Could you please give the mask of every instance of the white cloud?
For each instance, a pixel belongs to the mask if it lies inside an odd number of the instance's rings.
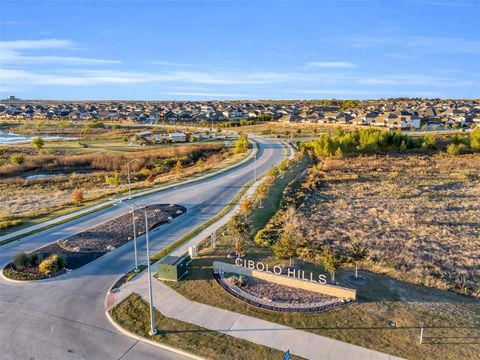
[[[228,98],[240,98],[249,97],[249,95],[245,94],[232,94],[217,92],[164,92],[160,94],[179,96],[192,96],[207,97]]]
[[[475,85],[475,82],[471,81],[456,80],[452,78],[440,77],[417,74],[406,74],[404,75],[393,75],[379,76],[360,78],[357,81],[358,84],[371,85],[402,85],[438,87],[465,87]]]
[[[71,48],[75,45],[71,40],[49,39],[43,39],[41,40],[24,40],[4,41],[0,41],[0,49],[7,50],[25,50],[46,49],[50,49],[57,48],[55,49],[67,48]]]
[[[46,55],[26,55],[25,52],[43,50],[74,50],[75,43],[69,40],[51,39],[44,39],[42,40],[26,40],[4,41],[0,41],[0,63],[5,64],[49,64],[47,63],[65,65],[93,65],[116,64],[122,63],[118,60],[101,59],[69,56]]]
[[[344,61],[331,61],[329,62],[310,62],[307,64],[314,67],[325,68],[355,68],[359,65]]]
[[[422,36],[411,36],[403,37],[399,36],[393,37],[371,36],[356,36],[341,40],[356,48],[368,48],[388,46],[395,46],[401,50],[405,55],[415,55],[429,53],[478,54],[480,53],[480,41],[461,38],[444,37]],[[338,41],[338,39],[329,39],[325,42]]]
[[[150,63],[150,64],[166,66],[181,67],[194,67],[194,65],[193,64],[181,63],[165,61],[153,61],[148,63]]]

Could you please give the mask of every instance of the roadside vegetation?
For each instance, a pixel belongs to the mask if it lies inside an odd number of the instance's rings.
[[[199,175],[208,171],[222,168],[243,158],[248,150],[249,144],[246,138],[241,138],[235,147],[228,148],[222,141],[187,144],[162,144],[143,146],[136,144],[125,144],[122,139],[107,137],[101,140],[95,139],[52,141],[39,141],[37,137],[31,144],[3,145],[0,150],[0,234],[56,217],[83,207],[95,204],[105,198],[126,192],[128,188],[127,162],[131,161],[130,165],[132,192],[177,181],[183,178]]]
[[[442,246],[448,247],[451,254],[444,252],[441,259],[454,258],[456,265],[448,269],[450,275],[458,273],[465,276],[463,269],[475,267],[476,241],[469,234],[475,235],[475,227],[469,229],[468,217],[480,213],[477,208],[478,199],[463,197],[478,192],[470,187],[478,185],[478,155],[465,155],[454,158],[444,153],[425,155],[383,155],[329,157],[314,161],[308,173],[297,174],[283,192],[282,200],[272,216],[258,216],[265,211],[263,205],[272,203],[271,191],[257,190],[255,197],[243,200],[239,212],[217,237],[217,247],[212,250],[207,239],[198,257],[193,259],[189,273],[178,283],[164,282],[189,299],[392,354],[410,359],[451,359],[475,357],[480,348],[476,340],[480,334],[480,309],[476,298],[416,285],[394,279],[402,279],[443,289],[456,286],[451,282],[450,287],[439,286],[434,282],[413,281],[408,277],[436,265],[430,260]],[[276,313],[251,306],[231,296],[211,276],[213,261],[231,262],[232,251],[254,261],[259,261],[271,265],[293,265],[315,273],[330,273],[328,280],[357,290],[358,300],[353,305],[320,313]],[[454,189],[461,189],[456,204],[448,204],[455,213],[455,221],[465,223],[448,227],[441,218],[436,231],[434,218],[430,218],[425,232],[433,234],[428,243],[407,240],[407,246],[399,227],[413,228],[412,215],[422,216],[424,209],[413,209],[418,204],[427,204],[425,217],[444,212],[445,207],[435,205],[429,214],[428,207],[437,203],[440,198],[449,199]],[[406,278],[372,265],[373,260],[391,265],[397,259],[405,260],[408,256],[412,257],[415,268],[409,270],[405,267]],[[313,187],[313,180],[321,164],[325,164],[322,171],[334,171],[331,177],[324,177]],[[375,240],[377,230],[373,221],[384,222],[383,233],[386,239],[383,243]],[[348,279],[356,274],[368,280],[366,285],[352,285]],[[457,229],[456,236],[443,245],[445,230]],[[424,344],[420,346],[418,339],[422,322],[425,327]],[[397,183],[397,187],[386,186],[376,177]],[[356,232],[344,241],[336,240],[350,230]],[[355,207],[348,209],[350,194],[355,194]],[[426,203],[417,199],[420,190],[424,192]],[[420,246],[404,252],[403,248],[415,243]],[[376,216],[370,210],[376,200],[382,201],[375,206]],[[375,192],[381,192],[385,199],[376,199]],[[355,163],[357,167],[353,172],[348,163]],[[265,186],[273,181],[266,176],[264,182]],[[419,188],[411,189],[415,178]],[[336,191],[330,195],[328,187],[335,187]],[[401,201],[410,201],[406,209]],[[452,221],[451,213],[447,213],[448,221]],[[256,225],[253,219],[263,219]],[[278,168],[271,171],[271,175],[277,172]],[[387,224],[395,219],[398,223]],[[400,169],[393,170],[396,163]],[[474,283],[478,287],[478,276]]]
[[[53,254],[45,258],[43,258],[42,254],[37,252],[29,254],[23,252],[17,254],[13,260],[13,262],[3,269],[5,276],[14,280],[36,280],[45,279],[63,272],[67,264],[65,257],[60,254]]]

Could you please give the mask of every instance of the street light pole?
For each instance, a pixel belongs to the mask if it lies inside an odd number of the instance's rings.
[[[138,261],[137,242],[136,226],[135,211],[134,207],[132,205],[131,209],[132,217],[133,230],[134,248],[135,270],[134,268],[135,273],[137,273],[139,272]]]
[[[255,151],[254,158],[254,182],[256,182],[257,178],[257,173],[256,164],[257,158],[257,154]]]
[[[254,182],[256,182],[257,178],[257,171],[256,166],[257,156],[258,146],[257,148],[254,155]],[[250,130],[249,137],[250,139],[252,134],[252,133]]]
[[[135,267],[134,271],[137,273],[139,272],[138,261],[137,241],[135,212],[135,208],[139,209],[137,208],[139,207],[132,203],[132,204],[127,203],[122,200],[115,200],[119,203],[121,203],[127,206],[131,209],[132,217],[133,234],[134,244],[134,257]]]
[[[134,159],[127,162],[127,170],[128,188],[128,199],[131,200],[131,190],[130,173],[130,163],[137,161],[139,161],[138,159]]]
[[[147,260],[147,266],[149,290],[150,315],[150,322],[151,328],[149,332],[149,335],[154,336],[157,332],[156,327],[154,323],[153,300],[152,291],[151,268],[150,263],[149,240],[148,221],[147,214],[147,210],[145,206],[144,211],[145,216],[146,238]]]

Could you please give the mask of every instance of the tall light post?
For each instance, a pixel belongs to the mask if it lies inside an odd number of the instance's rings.
[[[134,271],[137,273],[139,272],[138,261],[137,241],[135,212],[135,208],[139,209],[137,205],[127,203],[121,200],[118,200],[118,202],[123,204],[127,206],[131,209],[132,217],[133,230],[134,248],[134,255],[135,267]]]
[[[257,152],[255,152],[254,157],[254,182],[256,182],[257,178],[257,171],[256,167],[257,157]]]
[[[135,162],[140,160],[137,159],[133,159],[127,162],[127,170],[128,188],[128,198],[131,199],[131,191],[130,174],[130,163]]]
[[[151,268],[150,262],[149,241],[148,220],[147,213],[147,209],[148,208],[144,207],[145,220],[146,236],[147,259],[147,266],[149,290],[150,315],[150,322],[151,328],[149,332],[149,335],[153,336],[158,332],[154,323],[153,298],[152,291]]]
[[[256,182],[257,178],[257,174],[256,163],[257,159],[258,145],[257,147],[257,151],[255,151],[254,158],[254,183]],[[250,130],[249,137],[250,139],[252,134],[252,133]]]
[[[151,328],[149,332],[150,335],[155,335],[157,332],[154,321],[153,297],[152,292],[151,269],[150,259],[149,242],[149,228],[148,224],[147,209],[145,205],[144,209],[145,223],[145,236],[146,240],[147,260],[148,283],[149,285],[149,300],[150,304],[149,308],[150,312],[150,324]],[[118,202],[124,204],[128,206],[132,209],[140,210],[140,207],[134,203],[130,204],[126,203],[122,200],[118,200]],[[138,270],[137,263],[138,265],[137,258],[137,254],[135,254],[135,261],[136,267]]]

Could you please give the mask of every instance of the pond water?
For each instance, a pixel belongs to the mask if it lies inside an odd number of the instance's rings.
[[[18,143],[29,142],[34,138],[40,135],[24,135],[16,134],[12,132],[4,130],[0,130],[0,144],[11,144]],[[44,140],[50,140],[67,139],[67,138],[60,136],[45,136],[41,135]]]
[[[66,174],[64,173],[40,173],[42,174],[37,174],[26,176],[25,175],[25,179],[38,179],[55,177],[59,176],[63,176]]]

